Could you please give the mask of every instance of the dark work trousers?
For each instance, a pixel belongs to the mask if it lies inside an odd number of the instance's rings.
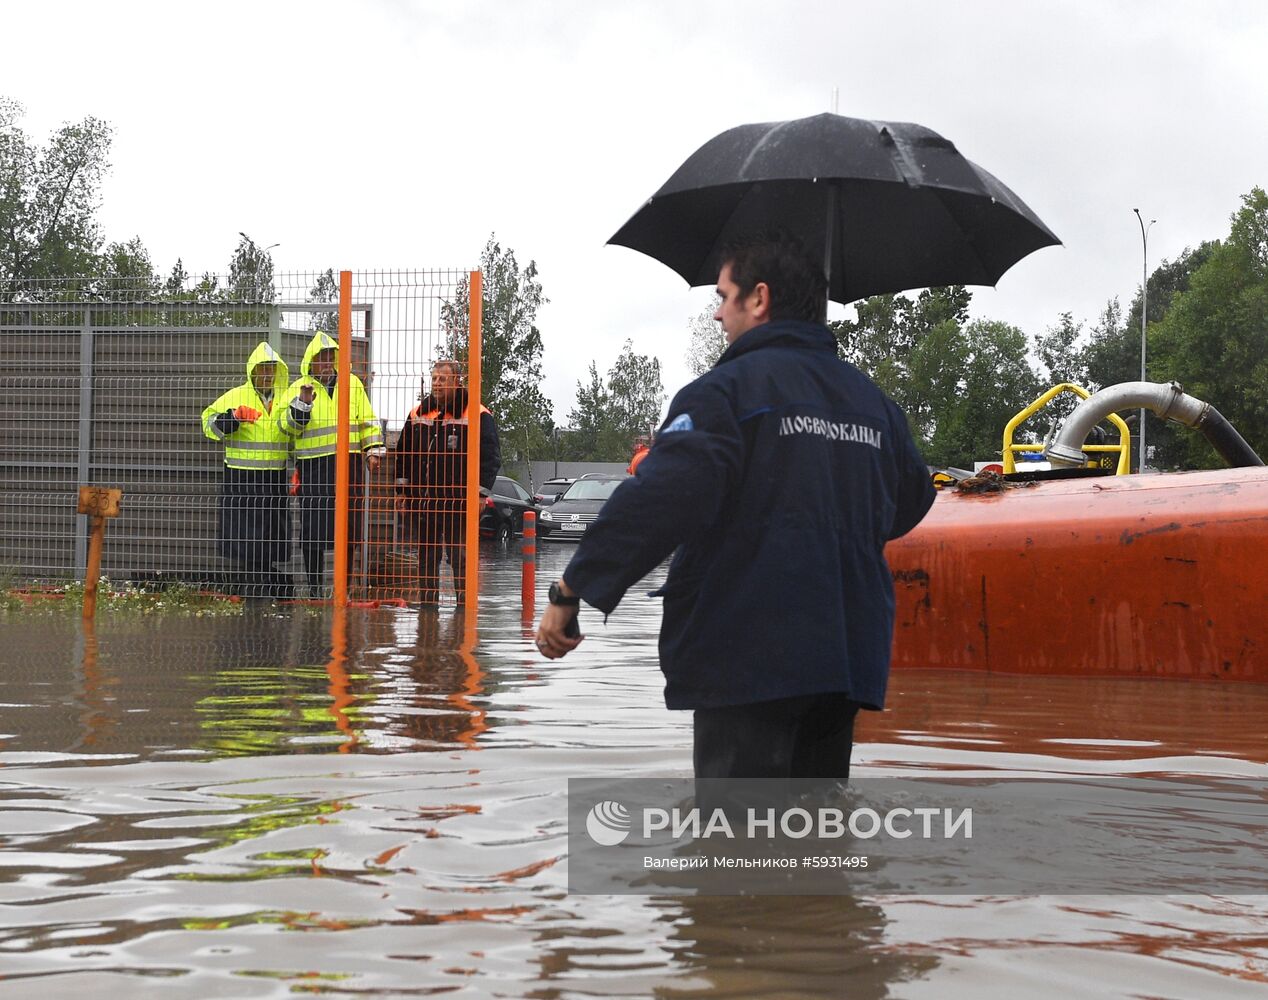
[[[299,494],[301,546],[310,596],[317,596],[323,587],[325,553],[334,547],[336,455],[297,461],[300,478]],[[349,564],[360,538],[363,509],[363,456],[358,452],[349,455],[350,481],[350,495],[348,517]]]
[[[839,693],[809,695],[742,705],[694,710],[694,776],[703,779],[818,779],[843,782],[848,780],[852,750],[854,721],[860,705]]]
[[[285,470],[248,470],[226,467],[222,481],[218,514],[218,550],[234,567],[230,582],[233,591],[244,596],[288,596],[286,579],[274,566],[289,559],[289,512]]]
[[[436,502],[418,518],[419,553],[418,561],[419,571],[420,602],[437,603],[439,596],[441,555],[449,562],[458,605],[462,604],[465,597],[465,524],[460,502],[442,501]]]

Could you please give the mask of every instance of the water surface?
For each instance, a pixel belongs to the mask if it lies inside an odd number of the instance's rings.
[[[520,619],[518,555],[486,551],[479,633],[454,608],[354,610],[340,629],[330,611],[255,609],[240,618],[103,618],[89,634],[65,616],[8,615],[0,625],[0,996],[273,997],[300,995],[518,997],[1259,997],[1268,994],[1268,901],[1254,897],[585,897],[566,893],[566,779],[690,770],[690,716],[664,711],[654,646],[660,605],[647,597],[660,572],[630,594],[609,622],[583,611],[587,640],[574,656],[551,664],[536,655]],[[1146,680],[1020,677],[941,671],[896,672],[888,711],[861,716],[856,757],[859,774],[1170,774],[1264,776],[1268,687]],[[554,579],[570,554],[566,544],[542,546],[540,581]]]

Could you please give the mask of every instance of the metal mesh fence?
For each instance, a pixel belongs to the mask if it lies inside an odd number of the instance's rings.
[[[32,282],[7,291],[0,309],[0,580],[24,585],[82,579],[87,561],[87,519],[76,513],[78,485],[122,487],[121,514],[108,525],[101,569],[112,581],[145,584],[178,582],[228,593],[329,596],[333,585],[329,523],[335,514],[332,406],[339,389],[312,405],[304,427],[285,419],[317,361],[313,348],[338,339],[338,276],[329,272],[247,278],[209,276],[174,286],[76,281]],[[353,470],[348,591],[352,597],[417,593],[417,541],[397,509],[392,451],[433,358],[467,351],[465,270],[357,273],[350,298],[353,422],[347,463]],[[364,455],[385,456],[371,473]]]
[[[377,470],[369,472],[360,525],[349,531],[364,540],[349,556],[351,596],[464,603],[467,579],[474,579],[477,559],[465,559],[480,511],[475,483],[468,490],[467,469],[469,455],[464,415],[465,391],[470,385],[466,364],[470,350],[468,321],[470,276],[467,272],[357,272],[352,275],[352,301],[366,306],[374,320],[373,395],[376,414],[385,427],[386,452]],[[440,379],[433,379],[434,364],[442,359],[455,363],[438,367]],[[352,488],[354,514],[357,518],[356,488]]]

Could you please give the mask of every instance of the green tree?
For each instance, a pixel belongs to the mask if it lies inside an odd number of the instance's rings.
[[[504,460],[508,464],[546,455],[553,430],[552,403],[541,393],[543,340],[536,324],[538,310],[547,302],[534,260],[521,267],[512,248],[501,246],[492,233],[481,254],[482,290],[481,346],[482,350],[482,400],[499,421]],[[442,307],[441,320],[448,356],[467,362],[468,280],[465,276],[459,281],[453,298]]]
[[[690,339],[687,354],[688,367],[694,376],[699,377],[709,370],[715,365],[727,346],[721,326],[714,318],[716,307],[711,304],[689,320],[689,329]]]
[[[1176,292],[1163,318],[1149,327],[1150,374],[1157,380],[1178,380],[1189,393],[1216,406],[1260,455],[1268,454],[1268,195],[1258,186],[1242,198],[1242,207],[1232,215],[1230,234],[1222,243],[1203,245],[1210,249],[1203,263],[1188,276],[1187,288]],[[1221,460],[1200,436],[1187,431],[1158,442],[1160,465],[1187,468],[1219,467]]]
[[[608,374],[608,398],[613,427],[621,438],[625,454],[632,452],[636,439],[643,436],[650,437],[658,424],[665,397],[659,359],[649,355],[641,355],[634,352],[632,341],[627,339],[620,354]]]
[[[13,301],[24,281],[93,274],[98,271],[98,255],[102,242],[95,215],[112,136],[110,125],[90,116],[77,123],[62,124],[43,146],[29,138],[20,125],[24,107],[9,98],[0,97],[0,300]]]
[[[1086,388],[1088,380],[1086,348],[1080,343],[1084,338],[1083,322],[1075,321],[1072,313],[1067,311],[1061,314],[1057,323],[1035,338],[1033,359],[1037,377],[1035,385],[1036,395],[1048,388],[1064,383],[1070,383]],[[1065,418],[1077,405],[1079,400],[1071,394],[1063,394],[1052,399],[1038,416],[1019,429],[1017,441],[1036,440],[1039,434],[1038,423],[1044,421],[1054,425]]]
[[[917,406],[921,401],[910,397],[909,375],[914,352],[939,324],[947,322],[961,328],[967,321],[971,295],[963,285],[923,290],[914,300],[902,294],[874,296],[855,303],[856,318],[828,324],[837,338],[842,356],[868,375],[906,410]]]
[[[1075,321],[1071,312],[1063,312],[1057,324],[1047,329],[1035,342],[1036,354],[1042,373],[1052,385],[1068,382],[1081,385],[1087,380],[1084,353],[1078,343],[1083,334],[1083,323]]]
[[[1148,324],[1160,322],[1168,312],[1176,295],[1188,290],[1192,276],[1208,260],[1219,245],[1218,241],[1204,241],[1195,249],[1187,247],[1173,260],[1164,259],[1148,277]],[[1136,358],[1137,366],[1135,378],[1139,378],[1139,336],[1142,299],[1139,287],[1124,320],[1125,329],[1136,334]]]
[[[1071,365],[1080,375],[1073,380],[1092,390],[1140,379],[1140,320],[1142,304],[1142,293],[1138,289],[1125,316],[1117,298],[1110,300],[1091,329],[1087,343],[1073,351]],[[1210,256],[1217,244],[1205,242],[1195,249],[1186,248],[1172,261],[1164,259],[1150,276],[1148,282],[1148,322],[1153,325],[1164,318],[1176,296],[1188,289],[1192,275]],[[1151,365],[1150,380],[1157,380]]]
[[[913,351],[912,378],[919,403],[915,411],[921,415],[922,450],[929,464],[970,468],[975,460],[1000,459],[1003,429],[1010,419],[1033,399],[1038,390],[1037,379],[1029,363],[1030,342],[1021,329],[999,321],[977,320],[960,327],[953,318],[938,323]]]
[[[234,326],[268,326],[269,314],[267,310],[243,308],[244,305],[271,304],[275,301],[274,266],[268,248],[260,248],[253,239],[243,232],[239,232],[240,239],[230,260],[227,286],[223,290],[223,297],[230,306],[230,319]]]
[[[576,402],[569,415],[571,425],[561,443],[561,454],[573,461],[625,462],[631,455],[637,439],[651,435],[659,419],[665,398],[659,358],[634,353],[632,341],[627,340],[605,379],[601,378],[595,363],[590,363],[587,383],[578,382]]]
[[[247,303],[271,303],[275,300],[274,267],[268,248],[261,248],[247,234],[239,232],[240,238],[229,264],[229,283],[226,292],[235,301]]]
[[[592,361],[588,369],[588,382],[577,382],[576,402],[569,414],[570,427],[560,437],[560,454],[570,461],[597,461],[614,449],[614,435],[611,420],[611,408],[607,386],[598,371],[596,363]]]
[[[1081,376],[1078,383],[1093,391],[1123,382],[1137,380],[1139,376],[1139,333],[1133,337],[1123,317],[1121,305],[1116,297],[1108,301],[1090,332],[1088,342],[1079,350],[1077,367]]]
[[[182,259],[178,258],[167,278],[163,281],[162,288],[163,295],[174,298],[186,292],[186,286],[190,279],[189,273],[185,270]]]
[[[904,411],[926,461],[936,465],[970,466],[974,460],[999,457],[1004,424],[1036,395],[1036,377],[1030,362],[1030,345],[1020,329],[996,321],[968,321],[971,293],[961,285],[923,290],[914,298],[904,295],[873,296],[856,304],[856,319],[830,323],[844,357],[870,376]]]
[[[868,374],[904,410],[923,455],[930,464],[969,467],[974,460],[999,457],[1002,432],[1007,421],[1033,398],[1037,381],[1029,361],[1029,343],[1019,328],[987,320],[967,321],[971,295],[962,285],[924,290],[914,299],[904,295],[874,296],[856,305],[856,319],[831,324],[845,357]]]
[[[339,283],[332,269],[328,269],[319,275],[309,292],[307,301],[311,303],[337,303],[339,296]],[[311,313],[308,327],[314,331],[318,330],[337,336],[338,328],[338,312],[336,308],[329,311]]]
[[[100,257],[98,272],[106,289],[137,298],[153,298],[161,294],[162,284],[155,273],[149,253],[138,236],[125,243],[114,242],[108,245]]]

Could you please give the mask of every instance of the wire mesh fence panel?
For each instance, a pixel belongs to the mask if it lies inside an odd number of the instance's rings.
[[[77,514],[78,485],[120,486],[125,494],[120,516],[109,523],[102,571],[115,581],[177,581],[200,586],[242,588],[219,553],[220,502],[227,455],[222,439],[207,440],[203,410],[233,385],[248,382],[246,361],[255,347],[278,333],[279,303],[292,295],[306,300],[315,282],[298,277],[252,290],[253,302],[225,279],[205,275],[197,285],[63,280],[11,285],[0,307],[0,385],[6,404],[0,411],[0,575],[25,584],[82,578],[87,558],[87,519]],[[279,477],[284,494],[286,451],[282,448]]]
[[[0,479],[0,578],[27,575],[58,577],[68,575],[74,567],[79,440],[81,321],[73,312],[47,316],[31,308],[14,308],[12,303],[0,303],[0,397]]]
[[[466,271],[365,272],[355,275],[348,304],[350,360],[348,444],[349,500],[337,509],[339,285],[335,271],[155,281],[42,281],[11,287],[0,312],[0,581],[28,585],[83,579],[88,553],[87,519],[76,511],[79,485],[122,488],[121,514],[107,525],[102,573],[114,582],[152,585],[180,583],[230,594],[329,598],[334,588],[336,517],[347,517],[349,595],[434,599],[462,592],[467,520],[481,511],[465,500],[466,437],[459,424],[468,346]],[[452,358],[456,393],[437,415],[431,364]]]
[[[465,598],[471,521],[479,519],[483,507],[468,500],[468,437],[465,429],[468,377],[467,271],[356,272],[352,275],[353,337],[366,325],[373,331],[369,361],[371,406],[384,427],[385,453],[381,461],[367,460],[364,490],[352,486],[354,529],[359,540],[349,561],[350,597],[462,603]],[[356,415],[350,416],[350,437],[357,433]]]

